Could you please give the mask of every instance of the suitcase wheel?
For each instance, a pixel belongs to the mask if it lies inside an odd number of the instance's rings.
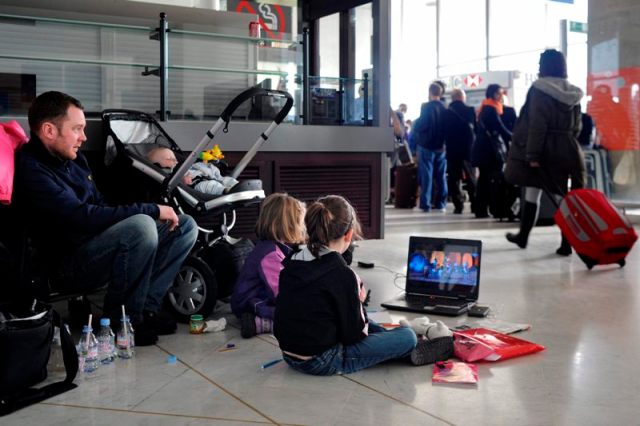
[[[590,271],[596,264],[597,266],[597,262],[590,258],[590,257],[582,255],[583,254],[578,254],[581,259],[585,264]]]
[[[626,263],[626,260],[624,259],[620,259],[622,260],[618,261],[618,264],[621,266],[619,267],[624,267]]]

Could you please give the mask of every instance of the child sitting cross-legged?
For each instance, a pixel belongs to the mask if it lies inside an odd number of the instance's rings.
[[[304,219],[305,208],[303,203],[295,198],[283,193],[274,193],[265,198],[262,204],[256,228],[256,233],[258,240],[256,246],[246,259],[235,286],[231,299],[231,306],[233,313],[241,320],[241,335],[246,339],[260,333],[272,333],[272,324],[276,300],[279,290],[279,278],[282,267],[282,260],[292,251],[293,247],[304,242],[305,238]]]
[[[329,375],[354,372],[391,359],[404,359],[420,366],[428,361],[424,356],[426,340],[418,340],[414,331],[408,327],[400,327],[388,331],[379,325],[367,319],[363,303],[366,297],[366,291],[360,279],[344,260],[342,255],[348,248],[353,238],[360,236],[360,226],[353,207],[341,196],[330,195],[319,199],[307,207],[305,222],[308,235],[307,246],[284,261],[284,268],[280,275],[280,291],[276,302],[274,332],[283,353],[283,358],[294,370],[313,375]]]

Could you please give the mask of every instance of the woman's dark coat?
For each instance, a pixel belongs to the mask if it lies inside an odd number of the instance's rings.
[[[499,159],[496,151],[492,143],[489,134],[499,134],[505,144],[505,148],[508,148],[511,137],[511,133],[504,125],[494,107],[485,104],[481,109],[478,118],[478,122],[476,126],[476,138],[472,148],[471,157],[472,165],[476,167],[483,167],[501,170],[503,166],[503,161]]]
[[[505,173],[506,180],[513,185],[536,187],[542,187],[540,178],[545,180],[547,189],[555,194],[565,190],[568,176],[572,179],[572,188],[584,187],[584,156],[577,140],[581,127],[580,99],[583,91],[569,83],[565,79],[546,77],[536,81],[527,94],[527,99],[516,123],[510,148]],[[540,170],[530,167],[529,163],[534,161],[540,163]]]

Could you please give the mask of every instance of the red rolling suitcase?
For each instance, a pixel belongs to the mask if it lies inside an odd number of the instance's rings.
[[[637,239],[636,231],[625,216],[613,205],[602,192],[590,189],[577,189],[569,192],[562,200],[554,216],[555,221],[570,244],[590,270],[596,265],[618,263],[621,267],[625,265],[625,258]]]

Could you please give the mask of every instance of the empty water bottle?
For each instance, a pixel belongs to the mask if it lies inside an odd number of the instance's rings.
[[[115,351],[115,337],[110,326],[110,318],[101,318],[100,323],[101,327],[97,337],[98,345],[99,359],[102,364],[108,364],[114,361],[116,352]]]
[[[60,329],[55,325],[51,348],[51,352],[47,368],[48,372],[57,372],[64,371],[65,369],[63,361],[63,357],[60,336]]]
[[[83,328],[82,334],[78,344],[79,352],[78,350],[79,360],[82,365],[82,370],[86,373],[93,373],[99,366],[98,343],[91,327],[86,324]]]
[[[118,330],[116,342],[118,353],[118,357],[126,359],[132,358],[135,354],[135,346],[134,331],[132,327],[128,316],[121,319],[121,323]]]

